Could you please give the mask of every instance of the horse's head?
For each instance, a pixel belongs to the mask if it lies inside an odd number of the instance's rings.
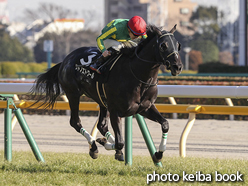
[[[179,75],[181,72],[183,67],[179,53],[180,48],[180,44],[175,38],[173,34],[176,30],[176,24],[171,30],[170,32],[162,31],[161,34],[158,34],[157,39],[157,53],[159,53],[158,56],[160,56],[162,59],[163,63],[169,71],[170,69],[173,76]]]

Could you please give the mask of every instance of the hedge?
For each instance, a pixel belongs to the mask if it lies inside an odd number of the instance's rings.
[[[208,63],[200,64],[198,67],[198,73],[248,73],[248,66],[233,66],[225,64],[218,62],[210,62]]]
[[[37,72],[44,73],[47,68],[47,64],[46,62],[40,63],[30,62],[32,63],[17,62],[13,62],[7,61],[5,62],[0,62],[0,77],[14,77],[18,76],[15,74],[18,72]]]

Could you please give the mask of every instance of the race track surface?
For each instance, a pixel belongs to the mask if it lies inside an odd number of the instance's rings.
[[[194,156],[212,158],[227,158],[248,159],[248,121],[212,120],[196,120],[196,121],[191,131],[187,140],[187,146],[186,156]],[[36,115],[23,115],[30,129],[41,152],[51,151],[54,152],[67,152],[88,153],[89,147],[85,138],[71,127],[69,123],[70,116],[58,116]],[[170,130],[168,134],[167,148],[163,156],[179,156],[179,139],[187,121],[186,119],[168,119],[170,126]],[[149,152],[147,148],[137,123],[135,119],[133,119],[133,155],[142,155],[149,156]],[[13,131],[12,137],[13,141],[12,149],[16,151],[31,151],[31,150],[18,122]],[[156,147],[158,149],[162,134],[160,125],[147,119],[145,119]],[[84,128],[90,133],[92,128],[98,117],[80,117]],[[4,115],[3,112],[0,116],[0,149],[4,150]],[[102,154],[110,154],[114,155],[115,151],[108,151],[98,144],[99,150],[99,156]],[[123,135],[124,133],[124,119],[122,119],[123,127]],[[111,124],[109,128],[113,135]],[[102,137],[98,132],[97,137]]]

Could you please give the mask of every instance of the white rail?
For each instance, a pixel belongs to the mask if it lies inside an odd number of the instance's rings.
[[[0,94],[27,94],[31,89],[34,84],[32,83],[0,83]]]
[[[248,86],[212,86],[192,85],[158,85],[158,96],[161,97],[168,97],[189,98],[234,98],[239,99],[244,98],[248,98]]]
[[[248,86],[212,86],[190,85],[158,85],[158,97],[167,97],[188,98],[230,98],[243,99],[248,98]],[[0,83],[0,94],[27,94],[31,89],[34,84],[32,83]]]

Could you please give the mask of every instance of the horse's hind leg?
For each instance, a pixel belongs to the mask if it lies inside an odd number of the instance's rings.
[[[99,116],[98,120],[97,127],[101,134],[106,137],[107,141],[108,141],[112,144],[107,147],[108,148],[104,147],[108,150],[110,150],[114,147],[115,141],[115,139],[111,133],[109,132],[108,127],[108,112],[106,108],[104,107],[100,107]],[[115,159],[116,159],[120,161],[124,161],[124,157],[122,151],[120,150],[116,150]],[[106,143],[103,145],[106,146]]]
[[[158,122],[161,124],[162,132],[162,137],[161,142],[159,146],[159,151],[154,154],[153,157],[153,161],[157,163],[158,162],[160,162],[163,156],[163,153],[166,149],[167,136],[169,129],[169,124],[167,120],[162,116],[155,106],[156,105],[152,105],[149,109],[140,113],[143,117],[144,116],[153,121]]]
[[[69,104],[71,109],[71,113],[70,124],[76,131],[80,133],[86,138],[88,142],[91,146],[90,153],[89,153],[92,158],[95,159],[98,157],[98,151],[97,147],[95,143],[95,141],[91,135],[84,129],[81,123],[79,116],[79,110],[80,94],[76,92],[74,93],[67,93],[66,95],[69,101]]]

